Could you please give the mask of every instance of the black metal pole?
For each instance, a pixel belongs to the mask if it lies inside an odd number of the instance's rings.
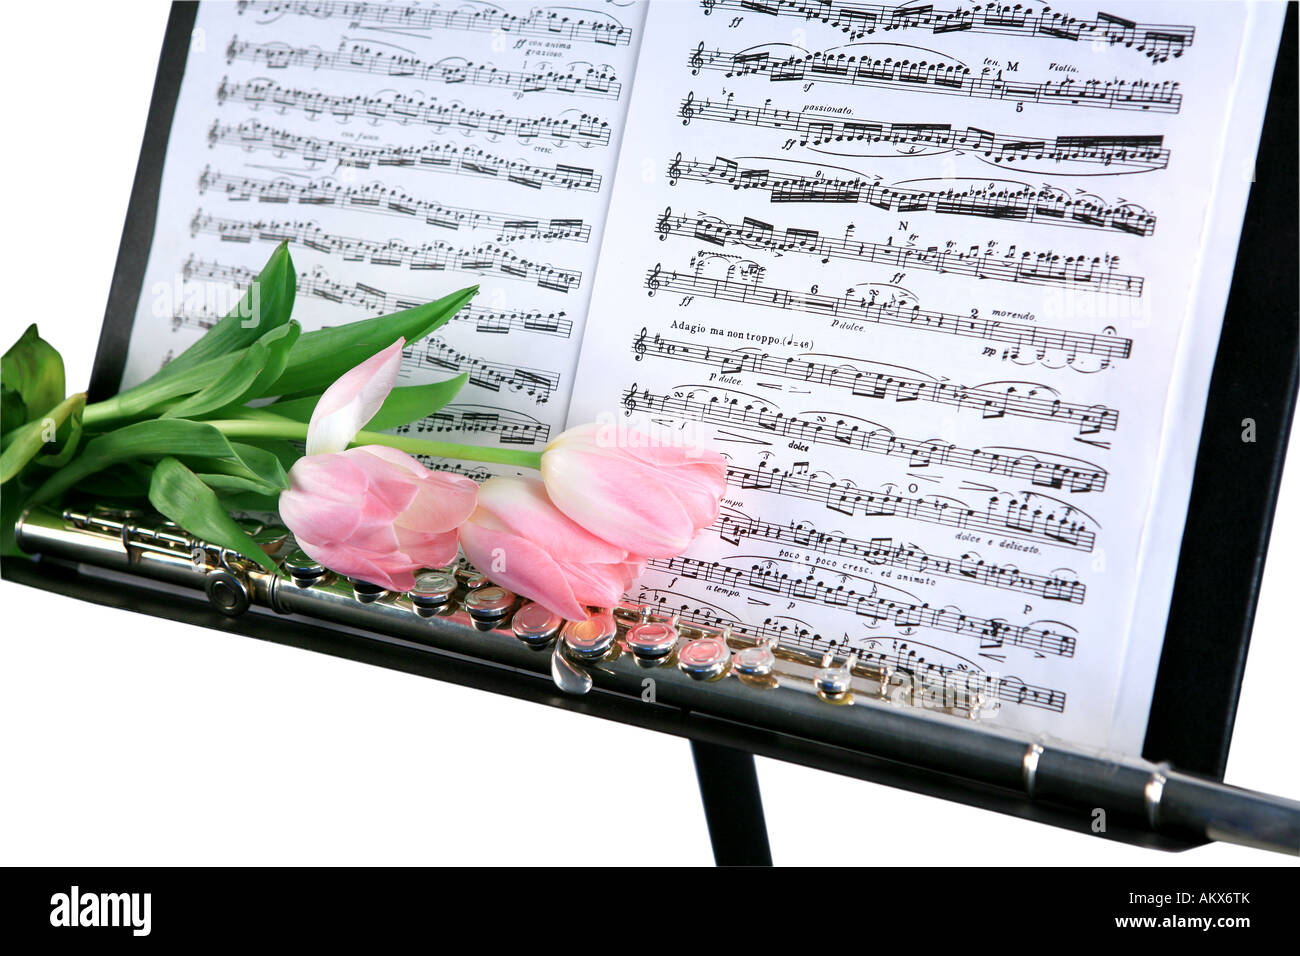
[[[772,861],[753,754],[733,748],[692,740],[691,747],[715,861],[718,866],[772,866]]]

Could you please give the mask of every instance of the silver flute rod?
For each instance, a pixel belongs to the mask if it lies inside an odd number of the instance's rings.
[[[272,575],[236,554],[198,542],[158,519],[150,523],[127,518],[99,520],[88,514],[40,508],[23,515],[17,526],[18,543],[25,551],[201,589],[220,611],[236,614],[252,604],[341,626],[364,636],[376,634],[553,678],[562,689],[579,693],[593,686],[640,700],[650,680],[655,702],[974,782],[1020,792],[1032,800],[1076,810],[1089,821],[1097,809],[1144,823],[1153,832],[1218,840],[1300,856],[1300,803],[1193,776],[1131,755],[1087,750],[1049,737],[1037,737],[949,708],[909,706],[885,674],[873,674],[843,662],[852,692],[829,700],[818,667],[779,647],[772,677],[751,680],[734,670],[701,680],[675,665],[677,652],[651,663],[629,651],[628,629],[655,613],[652,608],[616,608],[618,639],[598,656],[582,660],[565,651],[564,641],[530,646],[506,615],[487,625],[467,612],[469,591],[434,614],[421,613],[415,595],[361,593],[351,582],[327,573],[307,584],[283,574]],[[722,636],[737,653],[754,643]],[[682,624],[683,638],[702,633]]]

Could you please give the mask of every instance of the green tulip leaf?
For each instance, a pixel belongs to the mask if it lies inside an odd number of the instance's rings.
[[[301,330],[297,322],[291,321],[269,331],[241,353],[239,359],[231,370],[205,387],[170,407],[162,414],[163,418],[197,418],[232,406],[236,406],[272,387],[285,369],[292,346],[298,338]]]
[[[200,339],[147,380],[143,385],[155,384],[196,370],[210,360],[245,348],[272,330],[287,323],[291,316],[296,294],[296,274],[286,242],[277,246],[260,272],[230,313],[210,328]]]
[[[16,420],[19,425],[43,416],[65,399],[65,372],[60,352],[40,337],[36,324],[31,324],[0,360],[0,382],[5,387],[3,416],[4,430],[8,435]],[[16,411],[15,400],[22,402],[20,413]]]
[[[256,562],[272,573],[276,572],[276,565],[265,552],[228,514],[213,490],[176,458],[167,457],[160,460],[155,467],[149,490],[149,501],[160,513],[174,521],[188,532],[203,541],[233,550]]]
[[[124,461],[171,456],[185,457],[192,456],[237,462],[239,457],[225,436],[212,425],[180,419],[162,419],[132,424],[98,436],[86,443],[82,452],[67,465],[57,471],[37,490],[34,501],[40,503],[51,499],[74,487],[89,476],[107,467]]]
[[[59,429],[75,415],[79,418],[85,403],[85,393],[78,393],[62,401],[45,415],[28,422],[15,431],[9,444],[0,456],[0,484],[6,483],[14,477],[48,444],[54,443],[57,439]]]
[[[246,396],[248,400],[279,395],[320,394],[341,375],[401,338],[411,344],[430,334],[451,319],[479,290],[474,286],[459,291],[436,301],[404,311],[301,334],[292,345],[283,375],[263,392]],[[167,403],[181,396],[197,392],[231,372],[242,358],[243,350],[209,359],[181,375],[147,382],[88,408],[85,421],[87,428],[108,421],[155,413]]]

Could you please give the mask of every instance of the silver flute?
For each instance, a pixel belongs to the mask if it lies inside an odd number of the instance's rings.
[[[593,613],[586,621],[565,621],[539,604],[521,600],[467,564],[420,572],[411,591],[400,594],[334,574],[303,553],[284,527],[246,519],[243,526],[278,566],[273,574],[240,553],[202,541],[156,515],[109,506],[33,509],[21,516],[16,529],[19,547],[30,554],[203,592],[216,611],[235,617],[249,612],[300,616],[366,640],[376,638],[451,653],[550,679],[565,694],[582,695],[598,689],[861,755],[948,776],[1083,815],[1101,808],[1139,822],[1154,834],[1227,841],[1300,856],[1300,803],[1186,774],[1130,755],[1094,751],[997,725],[1000,685],[929,678],[881,660],[862,659],[850,648],[833,648],[818,656],[751,629],[742,634],[719,622],[690,620],[659,606],[628,602]]]

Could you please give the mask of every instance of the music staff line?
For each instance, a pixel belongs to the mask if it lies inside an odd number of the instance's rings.
[[[297,276],[297,294],[356,307],[376,315],[418,307],[427,303],[429,298],[391,293],[359,282],[349,286],[331,279],[322,267],[317,266]],[[490,310],[471,304],[461,309],[450,321],[473,325],[478,333],[501,334],[520,331],[570,338],[572,333],[572,322],[563,311],[544,312],[539,310]],[[183,280],[207,279],[245,288],[256,278],[256,270],[197,258],[191,255],[182,266]],[[184,324],[206,329],[221,316],[181,315],[174,318],[174,327]]]
[[[1043,7],[1037,13],[1028,6],[994,1],[968,8],[935,10],[932,4],[896,6],[847,0],[700,0],[706,16],[714,9],[800,18],[806,21],[818,21],[837,28],[856,40],[878,31],[926,30],[933,35],[964,32],[1099,43],[1136,49],[1158,64],[1182,55],[1193,43],[1196,29],[1191,25],[1145,24],[1103,12],[1088,20]]]
[[[426,224],[453,231],[464,229],[492,232],[499,241],[530,240],[562,240],[589,242],[591,226],[577,218],[540,218],[454,206],[416,198],[398,189],[377,182],[363,185],[343,185],[329,178],[301,183],[285,178],[267,180],[229,175],[206,166],[197,183],[201,195],[213,190],[232,202],[255,201],[259,203],[287,205],[293,203],[308,206],[329,206],[356,211],[422,221]]]
[[[711,163],[675,159],[671,165],[675,174],[671,184],[682,178],[713,185],[726,185],[735,190],[768,191],[771,203],[862,203],[890,212],[903,214],[918,212],[1039,223],[1050,226],[1104,230],[1149,238],[1155,232],[1156,215],[1130,202],[1110,203],[1090,194],[1071,195],[1064,189],[1050,185],[1037,188],[1021,183],[978,180],[979,185],[953,186],[950,180],[938,180],[946,184],[933,187],[887,185],[872,179],[797,174],[758,167],[740,167],[736,161],[719,156]]]
[[[699,580],[731,589],[743,589],[829,607],[848,609],[875,625],[886,624],[900,628],[924,628],[977,639],[982,652],[1009,647],[1023,648],[1037,654],[1072,658],[1078,643],[1074,637],[1044,628],[973,616],[953,607],[933,608],[928,605],[888,599],[872,593],[863,594],[843,585],[833,586],[815,577],[815,571],[802,578],[774,571],[768,562],[753,565],[747,572],[721,561],[710,562],[686,557],[649,559],[647,567],[691,580]]]
[[[898,436],[885,426],[828,413],[810,412],[804,417],[785,413],[755,399],[711,395],[704,399],[693,398],[698,388],[681,395],[652,393],[648,388],[638,391],[635,383],[622,393],[621,402],[628,414],[640,411],[765,436],[787,438],[802,444],[827,446],[892,458],[905,459],[909,468],[948,467],[1023,480],[1032,486],[1081,493],[1102,493],[1107,485],[1106,469],[1070,458],[1071,464],[1046,459],[1047,453],[1028,450],[990,451],[980,448],[965,448],[937,439],[913,439]]]
[[[1118,259],[1109,254],[1064,256],[1051,251],[1015,253],[1013,249],[1001,255],[975,244],[963,252],[951,248],[899,246],[850,238],[856,226],[848,225],[842,238],[822,236],[818,230],[795,227],[780,229],[773,224],[747,216],[738,225],[701,212],[700,216],[674,215],[670,206],[659,217],[655,227],[662,238],[670,235],[685,236],[720,247],[731,246],[818,256],[825,262],[833,258],[897,267],[901,270],[914,269],[1031,285],[1054,286],[1132,297],[1141,297],[1144,278],[1113,271]]]
[[[1052,80],[1040,82],[1005,79],[1000,71],[993,75],[973,75],[969,67],[953,62],[883,58],[826,51],[795,53],[785,56],[764,51],[732,52],[705,49],[702,41],[686,57],[693,76],[703,71],[721,72],[727,77],[765,75],[770,82],[822,82],[918,93],[928,93],[1046,105],[1173,113],[1179,113],[1182,99],[1178,82],[1134,80]]]
[[[771,105],[771,99],[758,106],[735,104],[731,93],[721,102],[696,98],[692,91],[677,110],[685,125],[697,120],[787,131],[791,134],[784,145],[817,146],[829,143],[880,143],[900,147],[899,156],[934,155],[934,151],[960,150],[982,155],[996,164],[1028,160],[1093,163],[1107,167],[1132,166],[1144,171],[1167,168],[1170,154],[1161,135],[1082,135],[1046,137],[1001,134],[973,127],[955,128],[950,124],[905,123],[860,119],[841,119],[801,109],[783,109]]]
[[[234,126],[214,122],[208,133],[209,146],[226,145],[249,151],[261,149],[276,155],[296,154],[309,164],[333,161],[339,165],[365,169],[375,166],[407,167],[431,172],[487,178],[535,189],[550,187],[596,193],[600,190],[602,177],[592,169],[564,164],[547,167],[535,166],[516,159],[508,159],[480,149],[433,142],[420,146],[367,146],[300,135],[252,121],[246,121]]]
[[[1046,600],[1083,605],[1087,587],[1078,580],[1024,571],[1013,565],[992,564],[969,552],[957,558],[931,554],[915,545],[883,537],[861,539],[838,533],[821,532],[808,521],[780,524],[757,518],[737,517],[723,513],[708,529],[730,545],[739,546],[744,539],[808,550],[820,554],[854,559],[872,567],[886,567],[1040,597]]]
[[[796,469],[788,472],[761,462],[754,468],[734,464],[728,465],[728,483],[742,490],[756,490],[816,502],[831,511],[850,516],[860,513],[865,517],[893,517],[968,530],[984,532],[1083,551],[1091,551],[1095,545],[1095,533],[1080,521],[1072,519],[1075,509],[1062,505],[1064,515],[1057,517],[1055,510],[1045,511],[1029,502],[1030,493],[1023,493],[1024,501],[1014,497],[994,495],[983,513],[969,507],[948,501],[864,490],[849,482],[823,481],[807,473],[807,465],[796,465]],[[1006,500],[1005,515],[997,516],[994,511],[1002,504],[1003,496]]]
[[[1003,702],[1049,710],[1059,713],[1065,710],[1067,695],[1064,691],[1026,683],[1018,677],[997,675],[928,661],[913,648],[910,642],[894,639],[894,653],[858,647],[850,640],[828,640],[807,627],[796,627],[769,617],[761,624],[752,624],[724,619],[708,608],[698,608],[684,603],[672,609],[687,623],[716,627],[729,627],[732,633],[756,642],[770,641],[820,657],[828,651],[844,654],[857,649],[860,666],[890,668],[896,673],[912,675],[915,679],[913,691],[922,693],[934,690],[971,696],[981,692]],[[644,589],[637,599],[642,603],[656,603],[664,610],[669,600],[661,595],[653,601]],[[880,638],[871,638],[867,644],[883,643]]]
[[[463,434],[481,434],[494,435],[502,445],[545,445],[550,439],[550,426],[531,417],[513,411],[481,406],[448,405],[424,419],[395,428],[396,433],[421,435],[451,432]]]
[[[585,147],[607,146],[610,139],[610,124],[601,117],[583,113],[572,119],[566,116],[523,117],[469,108],[458,104],[441,105],[436,99],[408,96],[397,91],[343,96],[282,86],[270,79],[258,78],[243,82],[232,82],[223,77],[216,94],[218,105],[231,101],[243,103],[255,110],[269,106],[280,112],[297,109],[312,118],[327,114],[342,122],[360,116],[374,123],[383,121],[426,126],[439,133],[454,131],[467,135],[485,135],[516,139],[525,144],[542,138],[560,147],[574,142]]]
[[[457,350],[438,337],[432,337],[417,347],[405,349],[403,355],[424,366],[455,374],[468,372],[469,383],[493,392],[509,390],[525,394],[539,404],[546,404],[559,385],[560,375],[556,372],[509,363],[492,362]]]
[[[1089,406],[1038,397],[1034,388],[1022,395],[1013,385],[1002,391],[955,384],[942,380],[914,378],[894,373],[858,369],[852,362],[864,360],[845,358],[836,363],[745,349],[735,349],[668,339],[643,327],[633,338],[633,351],[637,362],[648,356],[718,368],[718,375],[767,375],[806,383],[819,384],[848,391],[855,397],[902,403],[917,401],[976,411],[986,420],[1011,416],[1076,426],[1080,435],[1096,435],[1102,430],[1115,431],[1118,424],[1118,411],[1102,405]]]
[[[414,246],[396,239],[380,241],[334,235],[312,222],[248,221],[220,218],[198,211],[190,222],[191,236],[201,233],[216,235],[221,241],[245,244],[255,241],[279,242],[293,241],[321,253],[337,256],[346,261],[407,268],[416,271],[460,271],[534,282],[540,288],[567,294],[580,286],[583,275],[578,271],[559,268],[522,257],[505,248],[489,243],[466,249],[455,247],[441,240]]]
[[[267,70],[286,69],[291,66],[315,69],[407,78],[450,85],[465,85],[510,90],[522,93],[551,93],[611,100],[620,99],[622,87],[612,67],[580,64],[535,71],[512,71],[485,64],[476,64],[461,57],[447,57],[430,64],[415,56],[374,49],[362,43],[355,43],[332,53],[313,47],[293,47],[281,42],[266,44],[252,43],[233,37],[226,51],[228,64],[238,60],[264,64]]]
[[[526,17],[512,13],[495,5],[461,3],[455,9],[423,8],[416,5],[330,0],[241,0],[238,6],[241,15],[247,10],[262,12],[271,18],[260,22],[272,22],[287,13],[318,19],[338,17],[356,25],[403,31],[422,30],[445,30],[486,33],[498,32],[523,36],[591,42],[608,46],[629,45],[633,31],[614,18],[588,10],[578,10],[587,17],[572,17],[573,7],[544,7],[531,9]]]
[[[693,272],[664,271],[659,263],[647,272],[646,287],[651,296],[660,290],[742,304],[749,304],[884,325],[907,330],[937,333],[1006,344],[1017,357],[1022,350],[1032,350],[1041,361],[1049,351],[1065,353],[1072,359],[1080,354],[1098,356],[1106,368],[1115,360],[1129,359],[1133,340],[1114,335],[1098,335],[977,317],[922,309],[919,304],[900,300],[878,302],[875,293],[838,296],[821,293],[808,293],[763,285],[756,271],[751,279],[712,278]]]

